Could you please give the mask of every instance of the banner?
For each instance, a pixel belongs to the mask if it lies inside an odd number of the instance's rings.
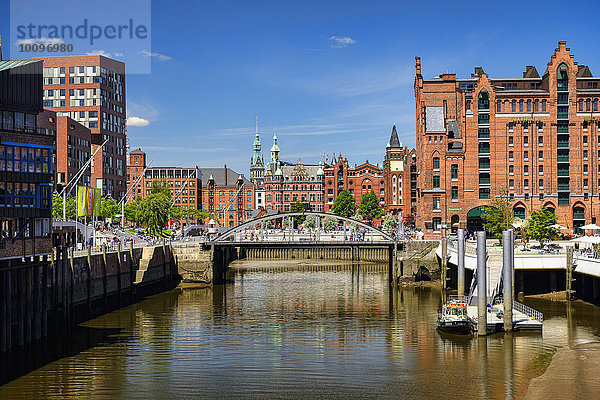
[[[86,202],[87,198],[87,188],[83,186],[78,186],[77,189],[77,216],[80,217],[86,216],[87,214],[86,210],[87,210]]]
[[[89,218],[93,216],[94,204],[94,198],[95,190],[92,188],[87,188],[86,203],[86,214]]]
[[[93,211],[94,215],[98,216],[100,213],[100,208],[102,196],[102,190],[101,188],[97,188],[95,189],[94,190],[94,207]]]

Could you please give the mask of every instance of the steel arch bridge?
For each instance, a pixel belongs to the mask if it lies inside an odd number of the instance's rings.
[[[296,217],[313,215],[321,218],[332,217],[342,221],[358,225],[373,233],[381,236],[386,240],[392,242],[396,242],[394,237],[363,222],[343,216],[321,212],[307,211],[302,212],[291,212],[268,215],[245,222],[222,233],[211,240],[210,243],[217,243],[225,241],[237,233],[261,223],[273,220],[289,217]]]

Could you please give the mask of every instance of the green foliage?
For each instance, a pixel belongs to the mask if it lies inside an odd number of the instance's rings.
[[[61,218],[62,220],[63,214],[63,204],[62,197],[57,194],[58,193],[53,193],[52,198],[52,216],[55,218]],[[76,200],[74,196],[66,196],[66,215],[68,219],[76,219]]]
[[[131,222],[138,223],[137,214],[138,207],[141,200],[138,196],[131,203],[125,205],[124,209],[125,217],[126,220]]]
[[[359,207],[359,212],[363,218],[370,222],[374,219],[376,219],[382,216],[384,212],[382,208],[379,204],[379,199],[373,190],[371,190],[362,196],[361,201]]]
[[[333,214],[342,216],[351,217],[354,213],[356,209],[356,204],[354,198],[348,191],[344,190],[339,193],[334,202],[332,209]]]
[[[539,210],[533,211],[528,219],[528,224],[524,229],[528,238],[536,240],[543,244],[544,241],[549,241],[555,239],[558,234],[558,230],[551,225],[555,225],[557,220],[555,215],[546,208],[543,208]]]
[[[389,232],[393,232],[393,231],[397,226],[398,225],[397,221],[394,216],[390,213],[389,213],[385,215],[385,216],[382,223],[384,229]]]
[[[172,198],[171,193],[168,184],[165,180],[161,179],[162,180],[156,180],[152,182],[151,193],[152,194],[162,194],[166,195],[170,200]]]
[[[487,208],[482,216],[485,222],[483,227],[497,239],[502,239],[502,232],[507,229],[506,220],[507,222],[506,210],[507,206],[505,197],[496,196],[490,201],[490,205],[485,207]],[[509,203],[508,209],[509,217],[508,215],[509,221],[513,221],[514,217],[514,213],[511,204]]]
[[[352,217],[351,215],[351,219],[362,222],[363,220],[362,216],[360,214],[359,210],[356,210],[355,214]],[[360,226],[359,224],[351,222],[350,225],[355,230],[359,228]]]
[[[305,211],[304,204],[299,201],[296,201],[296,202],[290,205],[290,212],[303,212]],[[294,226],[296,227],[304,222],[304,221],[306,217],[304,216],[298,216],[294,217]]]
[[[309,229],[315,229],[316,227],[317,221],[317,217],[314,215],[311,215],[307,216],[304,222],[304,228]]]
[[[323,227],[326,231],[330,231],[336,229],[338,225],[338,221],[335,217],[329,216],[323,219]]]
[[[136,217],[138,222],[145,227],[150,235],[155,236],[160,234],[168,221],[171,207],[171,197],[163,192],[156,193],[153,193],[140,201],[137,210]]]
[[[118,214],[120,214],[121,210],[120,204],[114,199],[109,197],[110,198],[103,198],[100,205],[99,216],[104,219],[109,218],[113,219]]]

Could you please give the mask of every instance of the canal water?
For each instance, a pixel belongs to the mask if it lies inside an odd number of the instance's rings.
[[[488,399],[523,398],[531,380],[544,372],[557,347],[600,340],[600,312],[598,308],[578,303],[570,304],[541,300],[526,302],[546,314],[543,333],[495,335],[484,338],[460,339],[442,336],[435,331],[435,321],[442,302],[441,292],[435,287],[389,288],[386,275],[386,265],[364,264],[269,263],[256,261],[237,264],[230,284],[213,288],[178,288],[90,321],[77,328],[56,347],[39,349],[39,354],[30,357],[48,360],[35,370],[16,378],[20,368],[27,368],[28,360],[12,361],[1,370],[0,399],[18,399],[81,397],[92,398],[321,398]]]

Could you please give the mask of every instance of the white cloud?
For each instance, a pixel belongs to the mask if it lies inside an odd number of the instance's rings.
[[[127,105],[127,112],[128,116],[137,116],[146,119],[150,121],[154,121],[158,118],[159,113],[158,109],[147,101],[142,99],[142,102],[137,102],[132,100],[128,100]]]
[[[172,59],[171,57],[160,53],[154,52],[152,52],[146,49],[144,49],[139,53],[145,57],[151,57],[157,60],[162,61],[167,61]]]
[[[103,50],[93,50],[95,51],[84,53],[87,55],[101,55],[107,57],[112,57],[111,53],[107,52]]]
[[[41,37],[39,38],[21,39],[16,41],[16,45],[36,44],[40,45],[41,44],[45,45],[60,44],[65,42],[62,38],[55,38]]]
[[[332,36],[328,38],[332,43],[331,42],[331,47],[338,48],[343,48],[348,46],[357,44],[358,42],[350,37],[346,36]]]
[[[150,122],[148,120],[141,118],[133,116],[128,118],[127,119],[127,126],[138,127],[144,127],[149,126]]]
[[[119,57],[121,57],[125,55],[121,52],[116,52],[115,51],[114,56]]]

